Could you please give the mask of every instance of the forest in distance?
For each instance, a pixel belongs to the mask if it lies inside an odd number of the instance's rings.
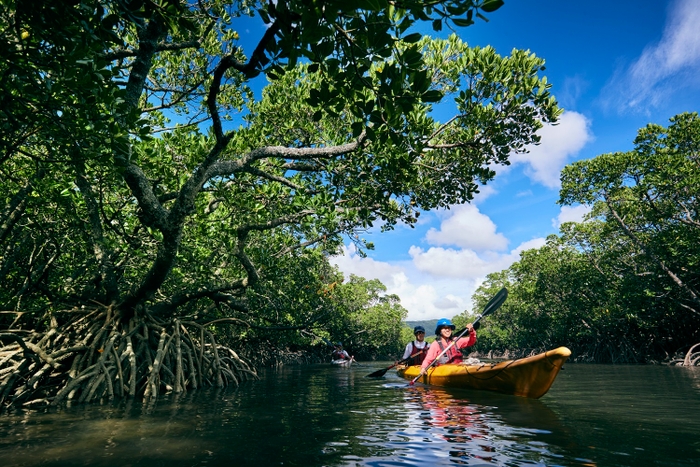
[[[412,26],[425,22],[435,29],[470,26],[503,6],[502,0],[376,1],[324,1],[333,8],[307,8],[306,2],[56,0],[48,3],[11,0],[0,5],[0,47],[3,53],[0,117],[0,335],[0,408],[14,408],[123,397],[155,398],[162,393],[236,384],[256,376],[256,366],[327,359],[329,342],[342,341],[358,360],[396,359],[413,335],[400,300],[379,281],[344,275],[328,262],[349,239],[361,253],[374,247],[361,235],[376,224],[385,232],[400,224],[415,225],[421,212],[470,202],[477,190],[497,176],[492,168],[539,141],[538,128],[558,120],[562,112],[544,75],[544,60],[525,50],[501,57],[491,47],[469,47],[454,34],[443,40],[413,32]],[[489,275],[473,296],[473,308],[452,318],[459,328],[471,321],[502,286],[510,290],[507,302],[481,323],[476,351],[532,351],[567,345],[574,361],[622,363],[671,362],[700,341],[700,253],[698,208],[700,184],[700,119],[694,112],[640,128],[633,151],[606,154],[565,167],[559,204],[592,206],[585,222],[566,224],[539,249],[525,251],[509,269]],[[269,26],[250,56],[242,54],[236,20],[245,16],[260,16]],[[450,102],[456,114],[447,121],[436,121],[430,111],[440,102]],[[264,83],[259,97],[252,88]]]

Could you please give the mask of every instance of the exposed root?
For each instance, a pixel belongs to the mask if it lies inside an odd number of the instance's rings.
[[[174,320],[167,322],[160,322],[149,316],[136,316],[125,325],[120,322],[110,306],[91,310],[71,311],[67,322],[59,325],[52,319],[50,329],[42,332],[0,332],[0,408],[43,405],[56,405],[68,401],[88,402],[119,397],[142,397],[145,401],[156,397],[163,392],[179,393],[205,386],[223,387],[257,377],[256,372],[232,350],[219,344],[210,330],[195,322]]]
[[[691,347],[687,353],[683,361],[683,366],[700,366],[700,342]]]

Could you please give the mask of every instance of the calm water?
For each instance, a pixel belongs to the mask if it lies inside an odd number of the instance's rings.
[[[377,364],[347,369],[318,365],[285,368],[263,372],[261,380],[223,391],[201,391],[178,398],[167,398],[148,408],[134,402],[109,405],[75,406],[52,411],[0,416],[0,466],[64,466],[69,465],[114,466],[396,466],[459,465],[482,466],[700,466],[700,369],[653,366],[612,366],[567,364],[548,394],[539,400],[472,391],[449,391],[421,386],[409,387],[390,370],[382,380],[364,377],[383,365]]]

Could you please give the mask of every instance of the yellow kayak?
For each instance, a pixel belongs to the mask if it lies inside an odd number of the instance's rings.
[[[494,363],[481,363],[473,365],[461,364],[449,364],[434,366],[427,371],[418,381],[423,383],[437,386],[486,390],[536,399],[542,397],[550,388],[563,365],[572,352],[567,347],[560,347],[531,357]],[[412,381],[420,372],[420,366],[409,366],[398,370],[398,375]]]

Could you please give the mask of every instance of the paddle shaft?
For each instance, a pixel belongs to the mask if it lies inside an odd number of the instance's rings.
[[[420,355],[426,349],[422,349],[417,352],[404,359],[401,360],[393,364],[386,368],[378,370],[366,376],[369,377],[380,377],[384,375],[388,370],[398,365],[405,363],[409,361],[416,356]]]
[[[484,309],[484,310],[475,320],[472,324],[472,328],[484,317],[489,315],[498,309],[507,298],[508,292],[506,288],[502,288],[489,302]],[[451,342],[433,361],[412,380],[410,381],[409,385],[414,385],[416,381],[426,373],[428,369],[435,365],[444,354],[453,346],[457,343],[457,341],[471,328],[467,327],[455,338]],[[441,338],[437,335],[437,339]]]

